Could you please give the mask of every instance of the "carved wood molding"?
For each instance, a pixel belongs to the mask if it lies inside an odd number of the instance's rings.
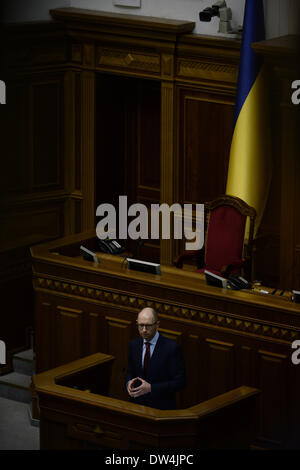
[[[34,286],[36,291],[45,292],[55,292],[93,300],[102,304],[128,308],[138,311],[145,307],[151,307],[158,311],[161,315],[178,317],[184,320],[196,321],[201,325],[207,325],[224,329],[228,331],[242,333],[261,338],[271,338],[286,343],[290,343],[299,337],[299,332],[297,328],[289,328],[271,325],[267,322],[248,320],[236,316],[206,309],[180,305],[161,302],[160,300],[152,300],[145,297],[133,295],[115,290],[109,289],[96,288],[69,282],[39,276],[34,279]]]
[[[115,67],[125,69],[146,71],[158,74],[160,73],[160,54],[147,54],[141,53],[131,50],[124,50],[112,48],[98,47],[96,50],[96,66],[101,68],[104,67],[114,68]]]
[[[249,206],[246,202],[241,199],[237,197],[227,195],[223,195],[217,198],[216,197],[213,201],[205,202],[205,204],[206,208],[211,211],[218,207],[226,205],[230,206],[234,208],[240,213],[245,216],[248,216],[254,218],[256,217],[256,211],[254,207]]]
[[[221,64],[199,60],[185,59],[179,58],[177,62],[177,74],[179,78],[183,77],[199,79],[199,78],[206,79],[212,79],[218,81],[230,82],[235,84],[237,79],[238,73],[238,67],[233,65],[227,64]]]

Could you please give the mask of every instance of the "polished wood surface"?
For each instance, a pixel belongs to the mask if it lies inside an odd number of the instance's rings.
[[[126,279],[134,281],[141,281],[145,284],[182,291],[187,291],[206,296],[213,302],[229,299],[232,303],[240,303],[247,306],[253,304],[263,307],[268,307],[273,311],[283,312],[280,319],[284,320],[284,313],[296,314],[300,312],[300,308],[298,304],[291,301],[291,292],[282,297],[266,295],[258,290],[236,291],[215,288],[206,284],[203,275],[189,271],[181,271],[173,267],[161,265],[162,275],[157,275],[129,270],[122,256],[115,256],[102,253],[96,248],[97,241],[94,230],[79,234],[32,247],[31,252],[34,265],[34,279],[39,272],[39,269],[48,270],[44,274],[57,272],[57,277],[61,274],[74,274],[62,268],[76,269],[81,276],[86,271],[98,277],[94,280],[107,276],[112,277],[118,276],[119,280]],[[81,244],[95,250],[100,260],[99,264],[83,260],[78,249]],[[300,326],[300,319],[296,323],[292,326]]]
[[[300,336],[300,306],[291,301],[288,291],[282,296],[250,291],[233,291],[208,286],[198,273],[184,271],[168,266],[161,266],[162,275],[155,275],[128,270],[123,258],[99,253],[100,263],[96,265],[81,258],[79,252],[80,243],[91,249],[97,249],[93,231],[32,248],[36,305],[36,339],[37,373],[99,351],[116,357],[112,368],[111,397],[126,399],[126,392],[120,389],[127,365],[127,351],[129,340],[138,335],[135,324],[137,314],[145,305],[155,308],[160,314],[160,332],[180,343],[184,355],[187,371],[187,388],[178,395],[178,408],[191,406],[242,385],[250,386],[262,390],[260,401],[259,436],[256,445],[266,448],[287,448],[300,447],[296,430],[299,417],[299,408],[297,404],[300,382],[297,366],[291,363],[292,342]]]
[[[159,410],[110,397],[110,384],[111,366],[115,357],[98,353],[37,375],[33,377],[34,387],[39,399],[41,426],[41,450],[52,449],[73,449],[88,448],[92,444],[101,447],[119,449],[177,448],[218,449],[245,449],[249,447],[257,429],[255,425],[257,400],[260,391],[254,388],[243,386],[191,407],[175,410]],[[244,426],[244,422],[249,420],[251,424]]]
[[[145,16],[118,13],[95,10],[67,7],[69,8],[58,8],[50,10],[51,16],[56,20],[68,23],[76,23],[79,28],[90,27],[91,24],[101,32],[106,30],[107,26],[119,26],[120,30],[122,28],[131,30],[135,28],[144,32],[149,30],[150,34],[158,32],[160,34],[163,32],[176,34],[190,32],[193,30],[195,23],[191,21]]]

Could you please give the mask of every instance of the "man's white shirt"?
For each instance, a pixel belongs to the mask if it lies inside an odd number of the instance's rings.
[[[157,331],[155,335],[151,340],[152,341],[143,340],[143,344],[142,361],[142,367],[144,363],[144,359],[146,350],[146,344],[147,342],[150,343],[150,359],[152,355],[158,339],[159,337],[159,332]]]

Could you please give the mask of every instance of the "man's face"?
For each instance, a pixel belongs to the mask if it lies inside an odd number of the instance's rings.
[[[139,333],[142,338],[147,341],[151,341],[151,339],[155,336],[157,329],[159,325],[159,321],[155,322],[155,320],[153,314],[151,310],[146,308],[140,312],[137,318],[137,322]]]

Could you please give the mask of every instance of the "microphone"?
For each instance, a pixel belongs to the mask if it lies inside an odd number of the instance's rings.
[[[137,258],[137,256],[139,248],[143,246],[145,242],[145,239],[138,238],[137,242],[134,247],[136,248],[130,253],[129,252],[129,256],[127,255],[125,255],[122,262],[122,267],[124,263],[126,261],[127,261],[128,256],[130,258]]]

